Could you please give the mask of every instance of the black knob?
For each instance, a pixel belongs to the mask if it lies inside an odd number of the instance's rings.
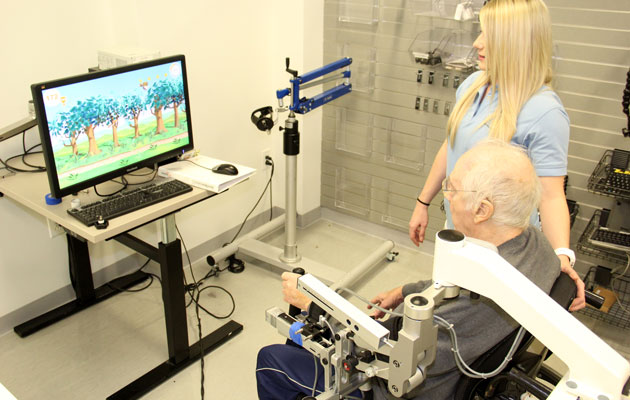
[[[348,355],[344,361],[342,362],[344,370],[348,372],[352,371],[357,365],[358,365],[359,361],[357,357],[353,355]]]

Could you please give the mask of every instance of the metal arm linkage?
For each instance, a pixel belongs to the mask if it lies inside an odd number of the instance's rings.
[[[426,377],[426,368],[435,361],[437,337],[437,326],[433,322],[433,307],[443,299],[446,292],[443,288],[429,288],[421,294],[410,295],[405,299],[403,325],[399,332],[397,341],[390,340],[388,330],[308,273],[298,280],[298,289],[306,295],[321,308],[327,312],[327,317],[313,320],[303,316],[291,317],[277,307],[266,310],[266,320],[280,332],[318,357],[324,369],[325,391],[317,399],[336,399],[359,388],[369,389],[369,378],[378,377],[387,380],[390,393],[397,397],[401,397],[421,384]],[[380,354],[390,357],[388,362],[378,359],[375,354]]]
[[[284,107],[283,98],[289,95],[293,96],[289,108],[293,112],[301,114],[305,114],[352,91],[352,86],[350,82],[351,73],[349,67],[353,60],[346,57],[314,70],[298,76],[296,71],[289,69],[289,58],[286,59],[287,66],[286,70],[292,74],[294,78],[290,80],[291,88],[277,90],[276,94],[280,108]],[[318,85],[343,78],[344,82],[311,98],[300,98],[300,90]],[[318,81],[313,81],[316,79],[332,73],[342,68],[346,68],[343,72],[323,78]]]

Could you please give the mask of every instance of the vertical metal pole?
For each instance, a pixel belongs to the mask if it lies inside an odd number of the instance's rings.
[[[297,240],[296,236],[297,214],[297,156],[286,156],[286,180],[285,184],[286,196],[285,239],[284,252],[280,257],[283,262],[295,262],[299,261],[301,257],[297,253]]]
[[[175,218],[175,214],[169,214],[161,219],[161,231],[162,243],[167,244],[173,242],[177,237],[177,232]]]
[[[286,209],[285,228],[285,238],[284,253],[279,256],[280,260],[287,263],[298,262],[302,257],[298,255],[297,248],[296,230],[297,210],[297,156],[299,153],[299,138],[298,123],[292,110],[285,122],[284,133],[284,153],[286,157],[285,190],[285,205]]]

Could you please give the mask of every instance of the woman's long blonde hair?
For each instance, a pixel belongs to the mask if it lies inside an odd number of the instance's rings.
[[[509,142],[516,131],[517,118],[523,106],[542,86],[550,83],[552,78],[551,60],[552,52],[551,24],[548,9],[542,0],[490,0],[480,11],[480,24],[486,40],[486,70],[474,81],[455,106],[447,123],[447,131],[451,144],[454,145],[457,130],[464,116],[469,109],[478,91],[486,84],[490,84],[489,96],[499,95],[497,109],[485,119],[476,129],[490,121],[489,136]]]

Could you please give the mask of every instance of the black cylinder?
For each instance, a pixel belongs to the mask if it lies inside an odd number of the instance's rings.
[[[605,302],[605,298],[599,295],[589,291],[585,291],[585,299],[586,303],[598,309],[600,309],[604,303]]]
[[[284,138],[284,155],[298,155],[300,151],[300,140],[298,128],[298,121],[294,118],[290,117],[285,121]]]

